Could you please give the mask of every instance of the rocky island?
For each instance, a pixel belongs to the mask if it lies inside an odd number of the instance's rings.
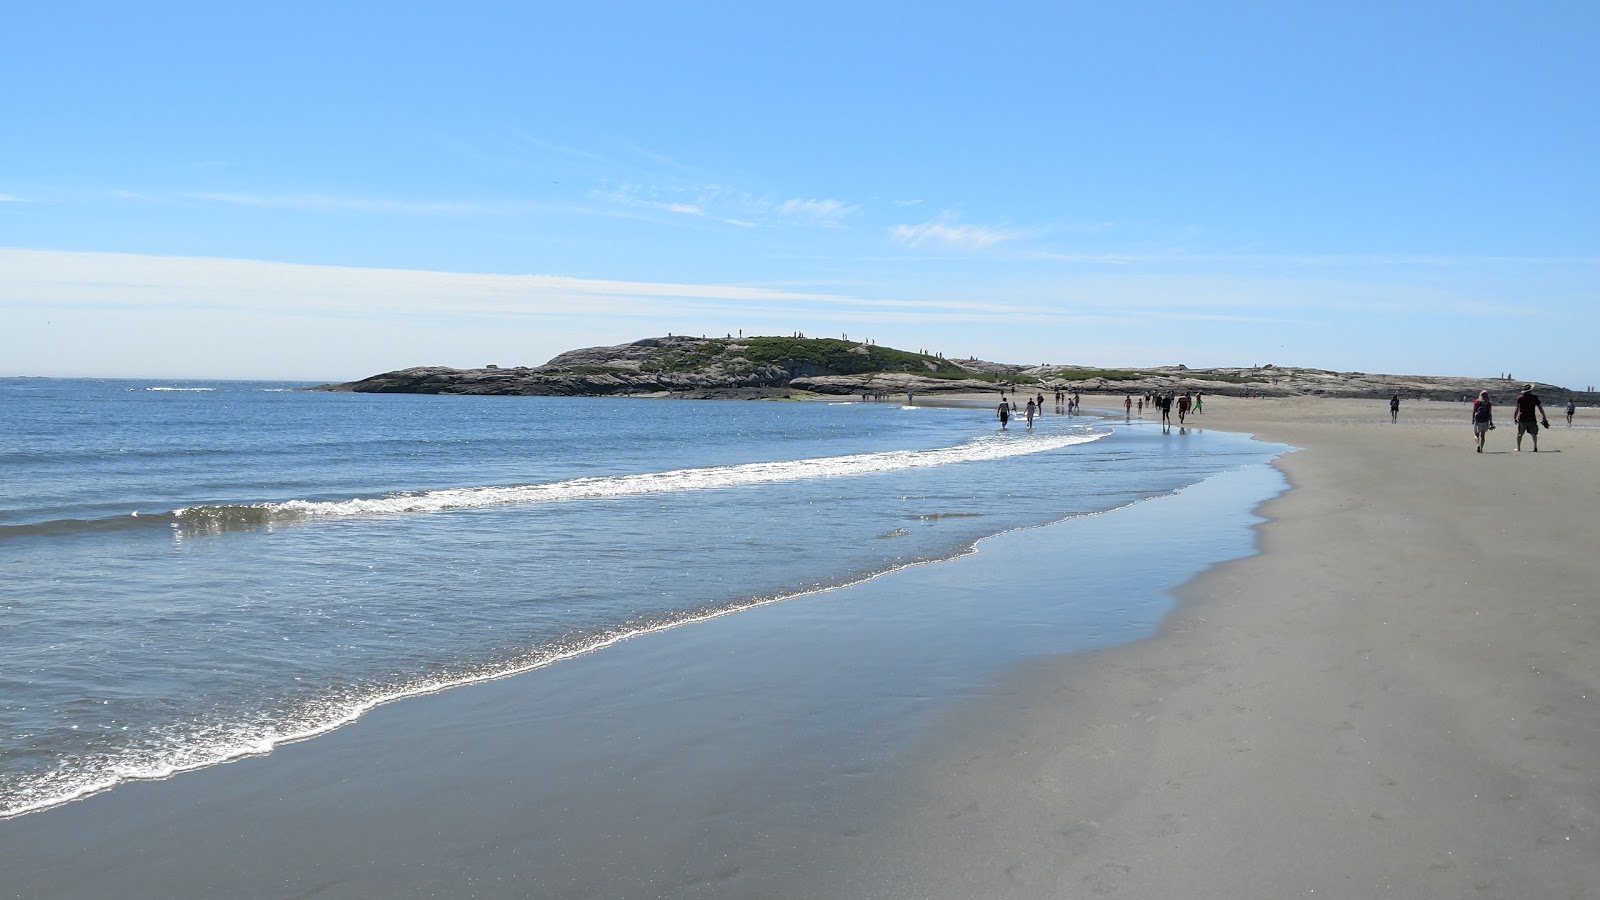
[[[1018,365],[970,359],[958,360],[842,339],[764,336],[733,338],[669,336],[642,339],[625,344],[568,351],[537,367],[488,365],[482,368],[416,367],[380,374],[349,383],[322,386],[316,390],[386,393],[567,396],[665,396],[694,399],[763,399],[915,393],[922,395],[993,392],[1006,387],[1074,390],[1096,394],[1169,390],[1240,396],[1382,398],[1397,393],[1412,399],[1460,400],[1499,383],[1512,392],[1523,384],[1503,378],[1370,374],[1268,364],[1245,367],[1191,368],[1185,365],[1116,369],[1077,365]],[[1571,397],[1591,406],[1600,396],[1534,381],[1548,408]]]

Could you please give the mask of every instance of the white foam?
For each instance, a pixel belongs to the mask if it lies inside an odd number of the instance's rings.
[[[514,486],[461,488],[385,497],[330,501],[297,500],[243,507],[198,507],[174,510],[173,515],[181,519],[234,518],[294,520],[436,512],[565,501],[607,499],[797,481],[828,477],[849,477],[1021,456],[1060,449],[1100,439],[1104,433],[1079,433],[1067,435],[987,437],[953,447],[911,451],[895,451],[787,461],[750,463],[727,466],[673,470],[664,472],[586,478],[550,483]]]

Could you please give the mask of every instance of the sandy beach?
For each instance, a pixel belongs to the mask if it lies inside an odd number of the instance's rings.
[[[1222,519],[1227,504],[1199,489],[1101,517],[997,536],[970,557],[900,571],[864,584],[637,639],[626,653],[593,653],[538,672],[385,706],[340,731],[254,759],[140,784],[0,824],[0,895],[19,897],[297,896],[666,897],[1591,897],[1600,886],[1600,565],[1587,532],[1599,495],[1600,430],[1591,410],[1543,435],[1540,454],[1511,452],[1515,432],[1504,414],[1485,455],[1475,454],[1463,404],[1407,403],[1393,425],[1383,402],[1210,398],[1194,425],[1303,447],[1274,463],[1294,487],[1261,508],[1261,525]],[[1088,591],[1146,587],[1128,621],[1162,622],[1154,637],[1095,650],[1027,654],[1044,636],[1026,605],[996,621],[984,597],[1044,593],[1069,551]],[[1259,550],[1183,584],[1162,581],[1165,561],[1238,557]],[[982,667],[1000,646],[1031,660],[997,672]],[[1216,480],[1210,492],[1277,491],[1282,481],[1276,485]],[[1120,407],[1120,398],[1084,398],[1085,408]]]
[[[1407,402],[1393,425],[1382,401],[1211,399],[1193,425],[1250,432],[1305,448],[1277,461],[1295,489],[1265,505],[1259,555],[1218,567],[1182,589],[1184,602],[1157,638],[1100,653],[1043,661],[1012,672],[991,703],[956,715],[922,762],[922,797],[899,813],[907,826],[884,843],[881,859],[856,880],[856,896],[1157,897],[1594,897],[1600,891],[1600,568],[1591,533],[1600,498],[1600,435],[1593,410],[1581,410],[1572,430],[1554,408],[1538,454],[1514,451],[1515,429],[1503,404],[1485,454],[1474,453],[1465,404]],[[1120,407],[1120,398],[1095,397],[1086,407]]]

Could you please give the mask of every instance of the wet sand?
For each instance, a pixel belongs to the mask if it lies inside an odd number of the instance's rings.
[[[1600,506],[1600,425],[1594,410],[1581,410],[1573,430],[1555,413],[1538,453],[1513,451],[1515,431],[1503,404],[1485,454],[1475,454],[1465,404],[1407,402],[1393,425],[1384,401],[1210,399],[1194,425],[1250,432],[1305,448],[1277,461],[1295,489],[1265,505],[1259,555],[1217,567],[1181,590],[1185,601],[1157,638],[1102,652],[1026,663],[1002,678],[991,701],[951,716],[919,757],[920,785],[873,853],[879,860],[854,873],[855,895],[881,897],[1595,897],[1600,893],[1600,564],[1594,537]],[[1085,398],[1085,407],[1120,407],[1120,397]]]

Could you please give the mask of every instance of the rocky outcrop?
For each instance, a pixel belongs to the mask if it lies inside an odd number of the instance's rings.
[[[1406,399],[1459,400],[1486,388],[1502,398],[1517,392],[1522,382],[1464,377],[1380,375],[1270,365],[1192,369],[1183,365],[1136,369],[1054,365],[1024,366],[969,359],[959,361],[844,340],[770,337],[702,338],[670,336],[565,352],[539,367],[460,369],[441,367],[408,368],[318,390],[390,393],[574,396],[626,395],[758,399],[803,395],[922,394],[995,392],[1001,389],[1047,392],[1059,388],[1090,393],[1140,393],[1153,390],[1229,395],[1385,398],[1397,392]],[[1547,383],[1535,383],[1548,407],[1564,403],[1569,396],[1588,406],[1600,402],[1600,395],[1575,392]]]
[[[607,347],[588,348],[564,352],[540,367],[462,369],[419,367],[385,373],[346,384],[324,386],[318,389],[376,393],[583,396],[616,395],[667,395],[689,397],[763,398],[788,396],[798,391],[851,395],[865,390],[964,391],[993,389],[993,377],[932,356],[840,340],[763,337],[743,339],[711,339],[668,336]]]

